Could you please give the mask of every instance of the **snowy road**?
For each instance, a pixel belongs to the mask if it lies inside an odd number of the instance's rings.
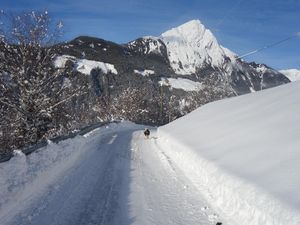
[[[0,224],[15,225],[42,225],[85,225],[100,224],[125,225],[134,224],[138,225],[171,224],[185,225],[202,224],[216,224],[220,219],[212,210],[201,196],[201,194],[176,166],[164,152],[157,143],[156,131],[152,130],[152,137],[146,140],[142,135],[142,131],[134,129],[116,131],[101,136],[95,141],[87,146],[86,154],[74,162],[71,167],[63,171],[51,182],[22,200],[20,204],[12,206],[6,214],[2,212]]]

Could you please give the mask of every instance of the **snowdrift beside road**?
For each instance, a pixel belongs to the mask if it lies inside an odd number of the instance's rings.
[[[255,225],[300,225],[300,219],[300,91],[300,82],[296,82],[267,90],[208,104],[181,118],[158,129],[159,143],[171,160],[175,162],[185,174],[216,208],[222,216],[227,218],[232,224]]]

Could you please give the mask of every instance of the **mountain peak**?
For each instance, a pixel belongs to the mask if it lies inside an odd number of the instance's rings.
[[[213,66],[219,66],[223,64],[226,57],[234,61],[234,54],[230,51],[220,46],[218,42],[210,30],[206,28],[199,20],[191,20],[175,28],[173,28],[161,34],[161,38],[164,42],[167,47],[168,52],[169,60],[174,71],[179,74],[190,74],[195,73],[197,69],[207,64],[211,64]]]
[[[176,36],[183,37],[186,39],[190,40],[194,40],[202,36],[203,36],[207,29],[205,27],[200,21],[201,20],[191,20],[179,26],[165,32],[160,36],[164,37],[171,36]]]
[[[204,27],[200,20],[196,19],[192,20],[191,20],[179,26],[178,27],[178,28],[185,29],[197,28],[201,28]]]

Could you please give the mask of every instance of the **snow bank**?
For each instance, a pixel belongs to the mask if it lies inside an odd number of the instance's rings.
[[[94,69],[98,68],[102,70],[102,72],[106,74],[110,72],[114,74],[118,74],[118,72],[112,64],[96,61],[84,59],[77,59],[73,56],[66,55],[62,55],[57,57],[54,62],[55,67],[60,68],[64,67],[66,62],[69,60],[70,60],[76,63],[76,70],[84,74],[89,75],[90,75],[91,70]]]
[[[26,157],[21,151],[15,151],[15,156],[11,158],[8,162],[2,163],[0,165],[0,218],[8,217],[14,210],[22,209],[21,205],[22,205],[25,199],[29,199],[33,196],[38,196],[38,193],[42,193],[45,188],[54,183],[57,178],[65,171],[69,169],[81,158],[92,150],[99,148],[99,142],[101,141],[101,137],[113,132],[123,130],[133,129],[138,126],[128,122],[124,122],[119,124],[110,124],[109,126],[98,128],[82,136],[76,136],[75,138],[62,141],[57,144],[53,143],[49,143],[46,147],[40,149]]]
[[[161,82],[160,80],[159,83],[160,85],[169,86],[172,88],[178,89],[182,89],[186,91],[196,91],[200,89],[201,85],[201,83],[199,82],[195,82],[191,80],[187,79],[179,78],[161,78]]]
[[[300,91],[300,82],[295,82],[286,85],[246,95],[208,104],[181,118],[169,124],[159,128],[159,143],[169,156],[182,170],[186,175],[216,208],[222,216],[227,218],[232,224],[255,225],[300,225],[300,153],[299,149],[300,143]]]

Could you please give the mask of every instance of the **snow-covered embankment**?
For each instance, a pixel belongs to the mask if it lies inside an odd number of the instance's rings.
[[[300,81],[279,87],[247,95],[208,104],[181,118],[169,124],[159,128],[159,143],[168,155],[182,170],[189,179],[199,188],[209,201],[221,215],[233,224],[254,225],[300,225],[300,125]]]

